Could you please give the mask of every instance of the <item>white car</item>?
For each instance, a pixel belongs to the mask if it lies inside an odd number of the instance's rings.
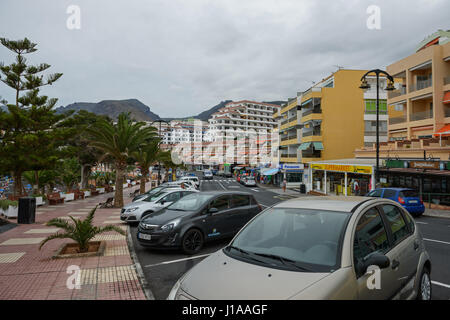
[[[243,184],[246,186],[256,186],[256,182],[253,176],[247,176],[249,177],[244,177],[243,180]]]
[[[197,176],[186,176],[182,177],[179,181],[191,181],[195,183],[197,188],[200,186],[200,182]]]
[[[197,190],[188,190],[180,188],[174,188],[176,189],[168,188],[170,189],[165,189],[158,193],[153,195],[150,195],[146,198],[141,201],[133,202],[126,205],[122,208],[120,215],[120,220],[127,222],[137,222],[139,221],[148,214],[158,211],[166,207],[175,202],[186,195],[190,194],[194,192],[200,192]]]
[[[185,180],[176,180],[178,181],[166,182],[164,183],[160,186],[167,187],[177,187],[182,188],[181,185],[184,184],[184,189],[190,190],[192,189],[197,190],[196,185],[193,181]]]
[[[204,171],[203,174],[203,179],[207,180],[211,180],[213,179],[213,175],[211,171],[207,170],[208,171]]]

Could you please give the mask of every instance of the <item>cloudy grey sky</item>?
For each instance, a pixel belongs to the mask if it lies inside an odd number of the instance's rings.
[[[151,107],[152,111],[164,117],[194,115],[224,100],[252,99],[261,101],[285,100],[336,70],[336,65],[354,69],[381,68],[412,53],[421,39],[439,29],[450,29],[450,1],[444,0],[180,0],[0,0],[0,36],[12,39],[27,37],[38,44],[39,51],[28,58],[32,62],[46,62],[52,65],[51,71],[64,73],[63,77],[51,87],[45,89],[43,93],[59,98],[59,106],[75,102],[96,102],[106,99],[119,99],[136,98]],[[381,10],[381,30],[369,30],[365,24],[369,16],[365,11],[369,5],[378,5]],[[81,10],[81,30],[70,30],[65,26],[69,16],[66,12],[68,5],[78,5]],[[10,64],[13,56],[5,49],[0,47],[0,60]],[[13,93],[0,82],[0,96],[12,100]]]

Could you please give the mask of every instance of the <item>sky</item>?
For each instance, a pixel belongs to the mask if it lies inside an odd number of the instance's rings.
[[[388,65],[413,53],[421,40],[439,29],[450,30],[450,1],[446,0],[176,0],[0,0],[0,37],[17,40],[26,37],[38,44],[38,51],[27,56],[30,63],[46,62],[51,65],[49,72],[63,72],[62,78],[52,85],[42,89],[42,93],[59,99],[58,106],[78,102],[97,102],[108,99],[138,99],[161,117],[183,117],[197,114],[225,100],[248,100],[265,101],[286,100],[307,89],[341,67],[349,69],[384,69]],[[10,101],[14,101],[14,92],[0,82],[0,96]],[[0,62],[11,63],[15,57],[9,50],[0,47]],[[367,12],[367,8],[374,5],[379,8],[379,20],[373,20],[373,11]],[[379,21],[379,28],[368,28],[368,22]],[[79,17],[69,10],[72,6],[78,6]]]

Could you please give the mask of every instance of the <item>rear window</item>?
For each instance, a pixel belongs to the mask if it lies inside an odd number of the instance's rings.
[[[396,191],[391,189],[385,189],[384,193],[383,194],[383,198],[394,198],[396,195]]]
[[[413,190],[403,190],[405,191],[401,191],[400,194],[401,197],[412,197],[419,198],[419,195],[417,191]]]

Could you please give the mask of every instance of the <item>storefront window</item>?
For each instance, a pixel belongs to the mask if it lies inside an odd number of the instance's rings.
[[[303,178],[303,173],[291,172],[286,172],[286,179],[288,183],[301,183]]]

